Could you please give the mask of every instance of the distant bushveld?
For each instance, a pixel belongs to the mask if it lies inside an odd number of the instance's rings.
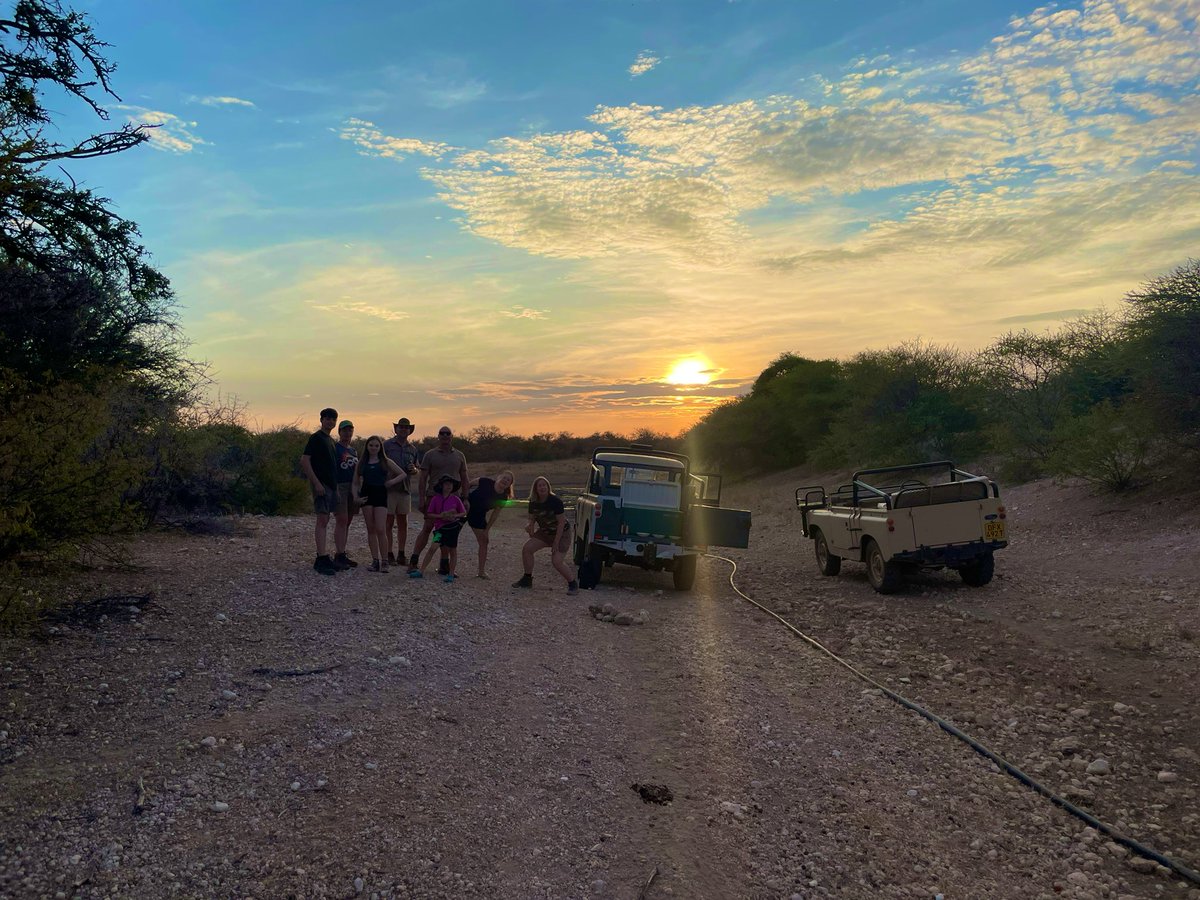
[[[983,350],[967,353],[952,347],[918,343],[862,352],[847,360],[813,360],[787,352],[762,371],[749,393],[712,410],[686,435],[685,448],[695,459],[733,474],[764,473],[805,464],[832,469],[950,458],[960,461],[989,460],[1008,480],[1027,480],[1048,475],[1081,477],[1113,491],[1127,490],[1145,482],[1156,465],[1195,462],[1200,452],[1200,261],[1193,260],[1129,293],[1116,311],[1100,311],[1068,322],[1056,331],[1007,333]]]

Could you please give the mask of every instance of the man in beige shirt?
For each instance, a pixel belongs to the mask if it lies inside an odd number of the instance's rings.
[[[443,475],[449,475],[460,484],[459,492],[465,503],[469,485],[469,479],[465,455],[452,446],[453,435],[449,426],[443,426],[439,429],[437,446],[425,452],[421,461],[419,492],[419,508],[422,513],[426,511],[428,500],[428,489],[436,484]],[[427,517],[418,536],[409,563],[409,572],[417,567],[419,556],[426,546],[437,520]]]

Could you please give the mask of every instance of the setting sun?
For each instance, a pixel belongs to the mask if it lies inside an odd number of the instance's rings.
[[[666,383],[678,385],[702,385],[707,384],[713,379],[708,362],[701,359],[691,358],[682,360],[676,363],[666,379]]]

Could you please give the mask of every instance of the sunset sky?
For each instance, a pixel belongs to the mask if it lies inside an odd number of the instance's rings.
[[[418,435],[491,423],[510,431],[681,430],[717,402],[740,393],[779,352],[838,358],[916,338],[973,349],[1012,328],[1042,329],[1120,298],[1143,280],[1199,255],[1200,0],[1099,0],[1040,7],[1011,0],[812,3],[795,0],[587,0],[316,3],[95,1],[83,4],[118,65],[111,120],[161,123],[150,146],[70,169],[139,224],[156,262],[174,282],[194,357],[210,360],[221,391],[240,397],[260,424],[316,423],[316,410],[333,404],[364,432],[386,432],[399,414],[418,422]],[[53,97],[68,132],[96,126],[79,107]]]

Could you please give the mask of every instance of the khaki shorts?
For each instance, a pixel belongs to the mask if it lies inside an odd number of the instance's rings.
[[[352,517],[360,509],[361,505],[357,498],[353,496],[351,483],[339,483],[337,486],[337,515],[348,515]]]
[[[407,491],[401,491],[394,488],[389,488],[387,495],[387,510],[389,515],[402,515],[406,516],[410,514],[412,506],[411,497],[411,493]]]

